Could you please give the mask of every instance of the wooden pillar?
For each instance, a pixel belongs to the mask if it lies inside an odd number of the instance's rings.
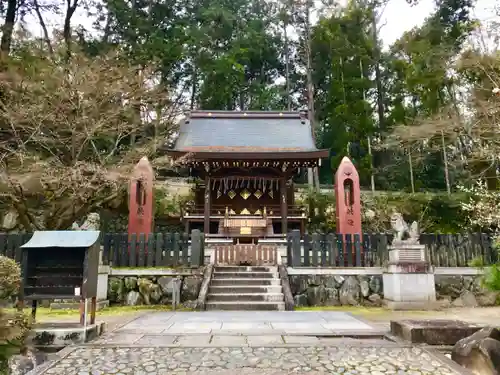
[[[281,220],[282,234],[287,234],[288,229],[287,228],[287,219],[288,211],[287,213],[288,206],[287,199],[286,180],[285,176],[279,180],[280,182],[280,194]]]
[[[82,326],[84,325],[87,318],[85,311],[85,305],[87,302],[87,300],[82,297],[80,299],[79,309],[80,317],[80,323]]]
[[[97,299],[96,297],[92,297],[91,300],[90,316],[91,316],[90,320],[90,324],[92,325],[95,324],[96,317],[97,303]]]
[[[209,176],[208,175],[205,179],[205,192],[204,196],[205,200],[204,209],[204,233],[209,235],[210,231],[210,214],[211,206],[210,195],[211,197],[210,190],[211,180]]]

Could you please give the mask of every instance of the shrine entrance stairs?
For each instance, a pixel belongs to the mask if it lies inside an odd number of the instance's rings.
[[[281,282],[278,271],[277,266],[217,266],[216,264],[209,287],[206,305],[206,310],[266,310],[285,311],[285,305]]]

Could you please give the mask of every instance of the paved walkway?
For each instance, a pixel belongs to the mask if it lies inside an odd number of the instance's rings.
[[[343,312],[161,312],[146,314],[122,326],[87,345],[65,349],[58,361],[46,365],[38,374],[92,375],[117,374],[151,375],[182,374],[200,374],[281,375],[293,373],[323,374],[420,375],[460,374],[444,356],[433,354],[423,349],[400,345],[380,338],[381,333],[366,323]],[[338,336],[353,334],[359,338],[343,338]]]
[[[272,345],[286,343],[289,337],[326,336],[342,335],[347,333],[372,336],[377,333],[371,326],[343,312],[236,312],[171,312],[157,313],[141,317],[123,326],[95,341],[96,344],[143,345],[167,345],[190,346],[221,345],[230,346],[251,345],[256,346],[268,344]]]

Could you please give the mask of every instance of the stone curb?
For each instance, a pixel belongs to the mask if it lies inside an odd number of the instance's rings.
[[[452,360],[446,357],[445,355],[433,348],[431,349],[427,347],[419,347],[431,356],[442,363],[443,365],[447,366],[458,374],[461,375],[474,375],[472,372],[465,368],[461,366]]]
[[[321,348],[330,348],[335,347],[324,343],[301,343],[293,344],[277,343],[279,344],[267,345],[252,345],[248,344],[244,345],[223,345],[212,344],[180,345],[175,344],[167,345],[154,345],[155,348],[171,348],[175,349],[196,348],[272,348],[270,349],[279,348],[304,348],[308,347]],[[147,344],[115,344],[88,344],[80,345],[74,348],[92,348],[94,349],[99,348],[112,349],[135,348],[141,349],[144,348],[150,348],[154,346]],[[411,348],[411,345],[407,345],[393,344],[394,345],[371,343],[372,344],[354,343],[349,343],[345,344],[342,344],[342,348],[386,348],[390,349],[399,348]]]

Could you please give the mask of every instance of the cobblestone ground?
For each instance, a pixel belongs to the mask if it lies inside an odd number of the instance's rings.
[[[181,374],[195,374],[282,375],[291,373],[361,375],[387,375],[391,374],[402,375],[431,375],[458,374],[429,353],[419,348],[405,348],[373,346],[363,347],[335,346],[327,347],[284,347],[280,348],[264,347],[254,348],[250,347],[232,348],[162,348],[156,347],[103,348],[81,347],[76,349],[49,369],[43,374],[88,375],[123,374],[146,375]]]

